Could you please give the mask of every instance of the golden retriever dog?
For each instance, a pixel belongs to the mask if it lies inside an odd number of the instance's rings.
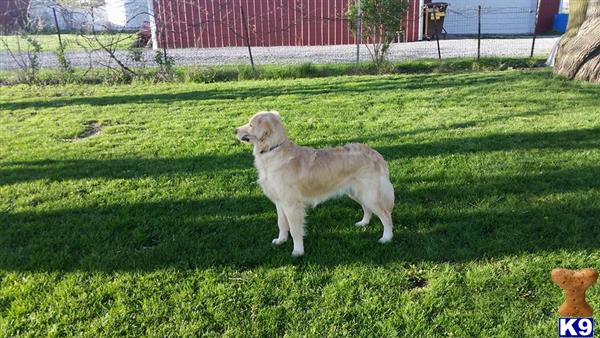
[[[305,253],[303,243],[305,206],[314,206],[330,198],[344,194],[361,204],[365,216],[355,225],[364,226],[368,224],[373,213],[378,216],[383,225],[383,234],[379,241],[381,243],[389,242],[393,236],[392,212],[394,205],[394,190],[389,178],[387,163],[378,152],[362,144],[349,144],[342,147],[321,149],[298,146],[289,140],[278,112],[258,112],[250,119],[249,123],[235,129],[236,136],[239,140],[253,145],[254,164],[258,172],[258,182],[266,196],[276,205],[278,220],[279,236],[272,241],[276,246],[286,242],[290,233],[293,240],[293,256],[301,256]]]

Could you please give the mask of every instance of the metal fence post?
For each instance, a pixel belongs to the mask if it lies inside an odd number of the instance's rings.
[[[253,72],[255,71],[255,67],[252,54],[249,37],[248,21],[247,20],[244,12],[243,7],[240,6],[240,10],[246,35],[246,42],[248,50],[252,68]]]
[[[432,12],[434,16],[434,22],[435,24],[434,31],[436,38],[437,44],[438,58],[441,62],[441,52],[439,40],[438,25],[439,25],[438,21],[438,17],[437,12],[438,14],[438,10],[437,8],[433,8]]]
[[[57,32],[59,43],[60,48],[64,53],[64,47],[62,42],[60,28],[58,22],[55,8],[54,7],[52,8],[53,12],[54,20]]]
[[[360,0],[356,0],[357,2],[356,6],[357,6],[356,30],[356,63],[358,64],[360,61],[360,52],[361,22],[361,4]]]
[[[540,0],[537,1],[536,9],[536,13],[534,26],[533,33],[532,45],[530,54],[530,58],[532,58],[534,54],[535,45],[536,39],[536,32],[538,24],[539,13],[540,5]]]
[[[478,9],[478,29],[477,54],[477,60],[480,60],[480,55],[481,37],[481,7],[479,4]]]

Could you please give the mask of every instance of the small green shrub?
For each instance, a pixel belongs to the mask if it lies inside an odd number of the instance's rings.
[[[156,51],[154,60],[158,66],[159,70],[155,75],[155,81],[159,82],[168,81],[173,81],[175,78],[175,74],[174,69],[175,62],[173,57],[167,54],[166,49]]]
[[[24,42],[23,46],[18,45],[17,53],[22,54],[14,58],[20,58],[20,60],[15,60],[19,66],[20,70],[17,75],[17,79],[19,83],[34,84],[38,84],[38,74],[40,70],[39,54],[42,49],[41,45],[37,40],[35,36],[25,33],[23,33],[16,38]],[[3,42],[8,49],[8,44],[4,41]]]
[[[378,66],[384,66],[385,59],[390,46],[401,26],[405,11],[408,7],[408,2],[405,0],[362,0],[360,3],[360,15],[355,2],[351,1],[348,9],[346,15],[350,24],[350,28],[355,32],[359,29],[362,40],[369,49],[373,62]],[[360,17],[361,27],[357,27],[356,22]]]
[[[144,49],[143,48],[131,47],[129,48],[128,49],[129,57],[132,61],[136,62],[140,62],[143,61],[143,53]]]
[[[261,71],[259,67],[257,67],[254,69],[250,66],[244,65],[237,67],[238,75],[238,80],[246,80],[259,79],[261,75]]]
[[[64,45],[60,45],[54,52],[55,56],[56,56],[59,67],[58,68],[59,74],[58,78],[58,82],[63,83],[70,83],[75,81],[74,74],[74,70],[69,59],[68,59],[66,54]]]

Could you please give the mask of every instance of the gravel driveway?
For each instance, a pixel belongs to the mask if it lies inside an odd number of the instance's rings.
[[[336,46],[266,47],[252,47],[255,64],[286,64],[310,62],[315,63],[346,63],[355,61],[356,55],[356,45],[334,45]],[[173,56],[177,65],[205,65],[244,64],[249,63],[247,47],[226,47],[201,49],[195,48],[169,50],[169,54]],[[531,49],[532,38],[514,38],[512,39],[486,39],[481,41],[481,56],[499,56],[528,57]],[[420,41],[420,42],[393,44],[390,50],[389,60],[401,60],[431,58],[437,58],[437,49],[435,41]],[[440,40],[442,58],[459,57],[475,57],[477,52],[477,39],[461,39],[459,40]],[[114,62],[103,52],[96,52],[91,56],[84,52],[68,52],[68,57],[74,67],[86,67],[91,63],[95,65],[109,64],[114,66]],[[536,40],[535,55],[542,56],[548,55],[559,37],[541,37]],[[15,62],[6,51],[1,51],[0,56],[0,69],[7,70],[18,68]],[[57,67],[56,58],[53,53],[40,53],[40,62],[43,67]],[[154,52],[150,50],[144,52],[144,65],[150,66],[155,65],[153,60]],[[361,59],[365,60],[369,59],[369,54],[365,47],[361,45]],[[126,51],[120,51],[117,56],[122,60],[127,60]]]

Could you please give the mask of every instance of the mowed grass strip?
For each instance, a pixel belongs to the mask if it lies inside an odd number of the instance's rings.
[[[563,295],[550,279],[550,269],[559,266],[570,268],[600,267],[600,86],[557,80],[547,71],[507,71],[483,73],[344,77],[207,84],[173,84],[114,86],[1,87],[0,91],[0,332],[4,335],[100,335],[327,336],[556,336],[557,310]],[[233,129],[259,110],[280,110],[291,138],[299,144],[323,147],[363,141],[382,153],[388,161],[396,194],[395,239],[389,246],[376,243],[382,228],[377,219],[364,229],[352,225],[361,218],[361,207],[345,197],[319,206],[307,213],[306,257],[291,258],[291,242],[275,248],[270,243],[277,233],[275,208],[258,189],[250,149],[234,139]],[[594,308],[600,309],[600,287],[590,288],[587,298]]]

